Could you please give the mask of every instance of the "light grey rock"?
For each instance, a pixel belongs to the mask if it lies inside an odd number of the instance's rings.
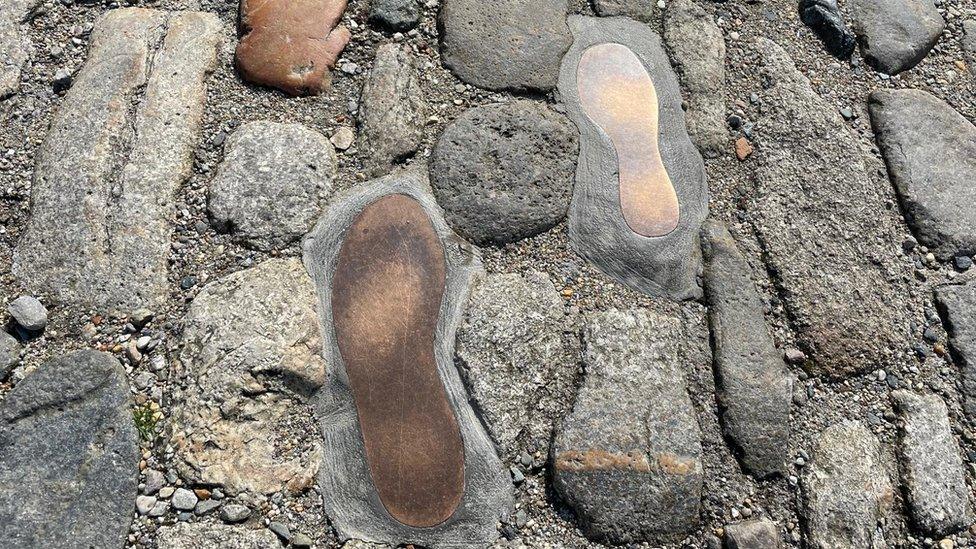
[[[930,536],[946,536],[963,529],[972,522],[973,517],[960,449],[953,435],[946,405],[938,395],[923,395],[904,390],[892,392],[892,398],[901,417],[900,436],[901,477],[907,489],[907,498],[914,523]]]
[[[47,326],[48,320],[48,311],[38,299],[32,296],[20,296],[8,305],[8,312],[18,325],[26,330],[33,331],[43,330]]]
[[[875,90],[869,97],[869,110],[873,128],[907,220],[919,242],[927,247],[941,259],[947,260],[956,255],[976,256],[976,184],[976,126],[943,101],[922,90],[905,89],[901,90]]]
[[[765,320],[763,303],[752,280],[752,270],[723,223],[713,220],[707,223],[704,231],[705,287],[713,345],[713,353],[722,423],[740,453],[741,462],[746,469],[760,477],[784,472],[788,449],[793,380],[783,361],[782,353],[776,348]]]
[[[0,330],[0,381],[5,380],[19,363],[20,359],[21,345],[15,337],[4,331]]]
[[[441,51],[444,64],[462,80],[479,87],[491,90],[534,91],[546,91],[555,87],[560,59],[573,41],[566,24],[567,0],[498,0],[490,2],[479,0],[444,0],[439,17],[441,32]]]
[[[153,469],[146,469],[144,476],[145,476],[142,490],[144,494],[152,495],[157,493],[165,484],[165,476],[163,472]]]
[[[563,421],[553,444],[553,483],[557,492],[573,509],[588,539],[613,544],[647,543],[658,545],[678,541],[697,529],[703,478],[701,432],[687,391],[681,366],[688,364],[687,353],[691,340],[702,344],[707,336],[689,334],[704,321],[643,310],[624,311],[612,310],[588,316],[585,331],[585,380],[571,412]]]
[[[136,496],[136,506],[137,512],[141,515],[148,515],[157,502],[157,498],[152,496],[142,495]]]
[[[209,499],[207,500],[202,500],[198,502],[194,509],[194,514],[199,516],[204,515],[218,508],[222,505],[221,502],[213,499]]]
[[[963,397],[964,410],[968,418],[976,421],[976,280],[970,278],[961,284],[937,287],[935,291],[935,303],[943,320],[948,333],[948,341],[954,361],[961,371],[961,390]]]
[[[45,362],[13,388],[0,403],[0,547],[43,547],[48,548],[123,547],[127,535],[137,491],[140,453],[125,373],[117,359],[108,354],[85,350],[74,352]]]
[[[563,302],[547,274],[531,271],[526,274],[491,274],[476,279],[457,337],[456,358],[473,400],[503,455],[511,461],[529,445],[547,454],[551,438],[553,419],[564,417],[571,403],[580,369],[580,343],[578,318],[565,314]]]
[[[39,4],[41,0],[5,0],[0,6],[0,100],[16,93],[20,89],[21,71],[28,58],[30,45],[24,24],[33,9]]]
[[[315,307],[314,285],[298,259],[274,259],[217,280],[204,287],[190,305],[184,321],[183,344],[180,359],[188,375],[189,385],[174,401],[179,402],[174,413],[176,428],[172,439],[181,476],[193,483],[220,486],[230,495],[243,491],[268,494],[283,490],[298,493],[311,486],[321,459],[321,444],[307,433],[312,426],[302,419],[309,411],[306,399],[324,382],[324,363],[319,355],[321,342]]]
[[[726,128],[725,103],[725,64],[726,52],[723,34],[715,22],[713,16],[692,0],[670,0],[664,20],[664,39],[675,65],[683,90],[687,95],[687,108],[685,116],[689,136],[705,157],[714,158],[729,150],[729,134]]]
[[[757,151],[749,159],[755,184],[746,207],[785,309],[796,333],[799,347],[811,359],[806,366],[814,372],[836,377],[887,365],[905,350],[904,334],[910,333],[905,312],[910,294],[903,281],[911,276],[906,266],[893,260],[898,254],[898,244],[906,238],[904,225],[894,205],[896,199],[879,165],[866,166],[861,143],[834,107],[816,94],[785,51],[770,40],[760,39],[751,54],[757,57],[756,67],[767,84],[758,94],[762,108],[756,120]]]
[[[576,41],[563,60],[558,89],[570,116],[581,131],[580,148],[574,193],[569,212],[569,234],[572,247],[610,277],[639,291],[679,299],[697,298],[702,295],[697,279],[701,265],[699,230],[708,212],[708,192],[702,158],[687,134],[679,86],[659,38],[647,25],[624,18],[598,18],[573,16],[568,19]],[[639,235],[628,226],[621,213],[616,152],[609,138],[583,111],[580,105],[577,78],[579,62],[583,52],[591,46],[608,42],[619,43],[629,48],[643,63],[655,86],[659,105],[659,146],[665,167],[676,192],[681,212],[678,227],[666,236],[650,238]]]
[[[415,27],[419,23],[421,14],[418,0],[370,0],[369,22],[392,32],[405,32]]]
[[[324,135],[298,124],[267,122],[246,123],[230,137],[227,143],[227,152],[209,188],[208,206],[211,217],[219,228],[232,232],[247,245],[263,251],[269,251],[285,247],[301,238],[314,225],[335,185],[337,162],[333,146]]]
[[[435,197],[446,212],[447,221],[463,236],[478,245],[509,243],[546,232],[565,218],[573,190],[573,176],[578,148],[578,131],[566,117],[537,102],[525,99],[470,108],[447,127],[434,148],[430,166],[430,176]]]
[[[235,504],[228,504],[223,507],[220,512],[220,519],[226,522],[233,523],[242,522],[248,519],[251,513],[250,509],[243,505]]]
[[[968,19],[962,22],[964,35],[963,35],[961,44],[964,52],[966,52],[971,60],[976,60],[976,19]]]
[[[215,15],[196,12],[171,13],[139,8],[111,10],[96,23],[88,59],[62,101],[38,154],[31,191],[31,215],[14,256],[13,272],[29,289],[40,290],[67,304],[126,313],[169,297],[167,275],[175,194],[191,172],[206,96],[206,78],[215,66],[217,45],[222,35],[221,23]]]
[[[866,61],[876,69],[887,74],[894,75],[914,67],[926,56],[938,40],[945,28],[945,23],[932,0],[853,0],[850,4],[854,30]]]
[[[196,506],[198,499],[193,491],[183,488],[177,488],[173,495],[170,503],[175,509],[183,511],[191,510]]]
[[[760,519],[726,525],[725,530],[725,549],[779,549],[783,546],[777,523],[767,519]]]
[[[802,477],[808,545],[815,549],[882,549],[888,547],[883,528],[877,526],[889,520],[895,495],[888,472],[888,465],[881,456],[879,442],[870,431],[853,421],[831,426],[815,437],[810,461]]]
[[[452,233],[431,193],[425,165],[411,170],[397,173],[355,187],[336,197],[303,244],[305,265],[314,280],[318,298],[319,319],[324,339],[322,356],[327,367],[326,384],[317,394],[315,404],[325,441],[325,448],[319,480],[323,492],[331,494],[325,501],[325,510],[341,539],[358,539],[377,543],[404,544],[409,543],[429,547],[483,547],[498,538],[496,524],[500,517],[511,513],[514,506],[510,476],[497,456],[493,443],[468,401],[468,395],[454,361],[456,333],[468,298],[472,277],[483,271],[478,253]],[[365,206],[389,194],[403,194],[416,200],[426,211],[444,246],[447,278],[435,336],[435,358],[440,376],[461,431],[464,448],[464,493],[453,515],[445,523],[429,528],[412,528],[393,519],[380,500],[371,479],[348,378],[338,347],[332,316],[331,289],[344,234]]]
[[[202,522],[189,523],[181,522],[171,526],[161,527],[158,532],[157,544],[159,549],[199,549],[207,547],[218,547],[222,549],[278,549],[283,547],[273,533],[266,529],[250,529],[239,526],[232,526]]]
[[[419,82],[418,73],[412,54],[401,44],[394,43],[381,46],[377,51],[373,67],[363,88],[360,105],[360,130],[361,146],[368,154],[367,173],[376,176],[388,173],[393,166],[416,152],[423,137],[423,129],[426,121],[427,103]]]
[[[643,22],[647,23],[651,22],[653,16],[657,11],[657,0],[593,0],[593,8],[597,15],[602,16],[623,16]]]

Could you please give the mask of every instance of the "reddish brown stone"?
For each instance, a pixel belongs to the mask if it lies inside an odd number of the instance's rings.
[[[735,152],[737,157],[740,161],[744,161],[747,158],[753,153],[754,149],[746,137],[741,137],[735,141]]]
[[[397,521],[416,528],[436,526],[451,517],[460,502],[464,489],[464,454],[459,425],[438,372],[434,351],[436,330],[446,283],[446,263],[442,244],[425,210],[414,198],[394,193],[367,205],[347,231],[341,248],[332,289],[333,317],[339,351],[345,366],[357,411],[370,473],[383,505]]]
[[[236,55],[237,66],[243,78],[247,81],[280,89],[292,95],[315,94],[329,88],[331,81],[329,70],[334,67],[339,56],[350,39],[350,32],[344,27],[337,25],[346,7],[346,0],[241,0],[241,26],[245,33],[237,48]]]

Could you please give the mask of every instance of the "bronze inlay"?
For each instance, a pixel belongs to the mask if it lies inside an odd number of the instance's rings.
[[[679,204],[674,188],[663,163],[658,144],[658,100],[652,80],[638,57],[627,47],[615,42],[592,46],[583,52],[578,68],[577,77],[581,105],[586,115],[607,134],[616,152],[619,172],[619,187],[621,208],[624,219],[631,229],[642,236],[655,237],[667,235],[677,227],[679,219]]]
[[[463,491],[463,447],[459,426],[438,372],[434,354],[435,332],[445,287],[446,266],[443,246],[424,208],[412,197],[398,194],[383,197],[364,208],[344,236],[332,289],[332,305],[339,350],[347,371],[359,419],[371,476],[384,506],[396,520],[413,527],[431,527],[446,521],[459,505]]]

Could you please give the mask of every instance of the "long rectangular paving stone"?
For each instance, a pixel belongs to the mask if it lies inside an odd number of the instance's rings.
[[[214,15],[195,12],[172,13],[130,7],[109,12],[95,25],[89,57],[59,109],[37,157],[31,200],[31,217],[15,254],[13,270],[25,285],[69,304],[124,311],[151,305],[165,295],[173,204],[176,191],[189,175],[206,97],[205,82],[215,65],[221,24]]]

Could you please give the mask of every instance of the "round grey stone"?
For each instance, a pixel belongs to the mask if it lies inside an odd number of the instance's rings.
[[[34,331],[44,330],[48,322],[48,312],[38,299],[32,296],[20,296],[8,305],[8,311],[18,325],[27,330]]]
[[[250,516],[251,512],[246,506],[238,504],[229,504],[221,508],[220,515],[221,520],[230,523],[235,523],[244,521]]]
[[[178,510],[192,510],[196,506],[198,499],[195,493],[190,490],[183,488],[178,488],[174,493],[171,502],[173,507]]]
[[[525,99],[509,103],[488,105],[469,109],[447,128],[434,148],[430,169],[432,186],[438,202],[446,211],[446,218],[455,230],[476,244],[502,244],[512,242],[547,231],[564,219],[571,199],[578,147],[578,131],[567,118],[542,104]]]

